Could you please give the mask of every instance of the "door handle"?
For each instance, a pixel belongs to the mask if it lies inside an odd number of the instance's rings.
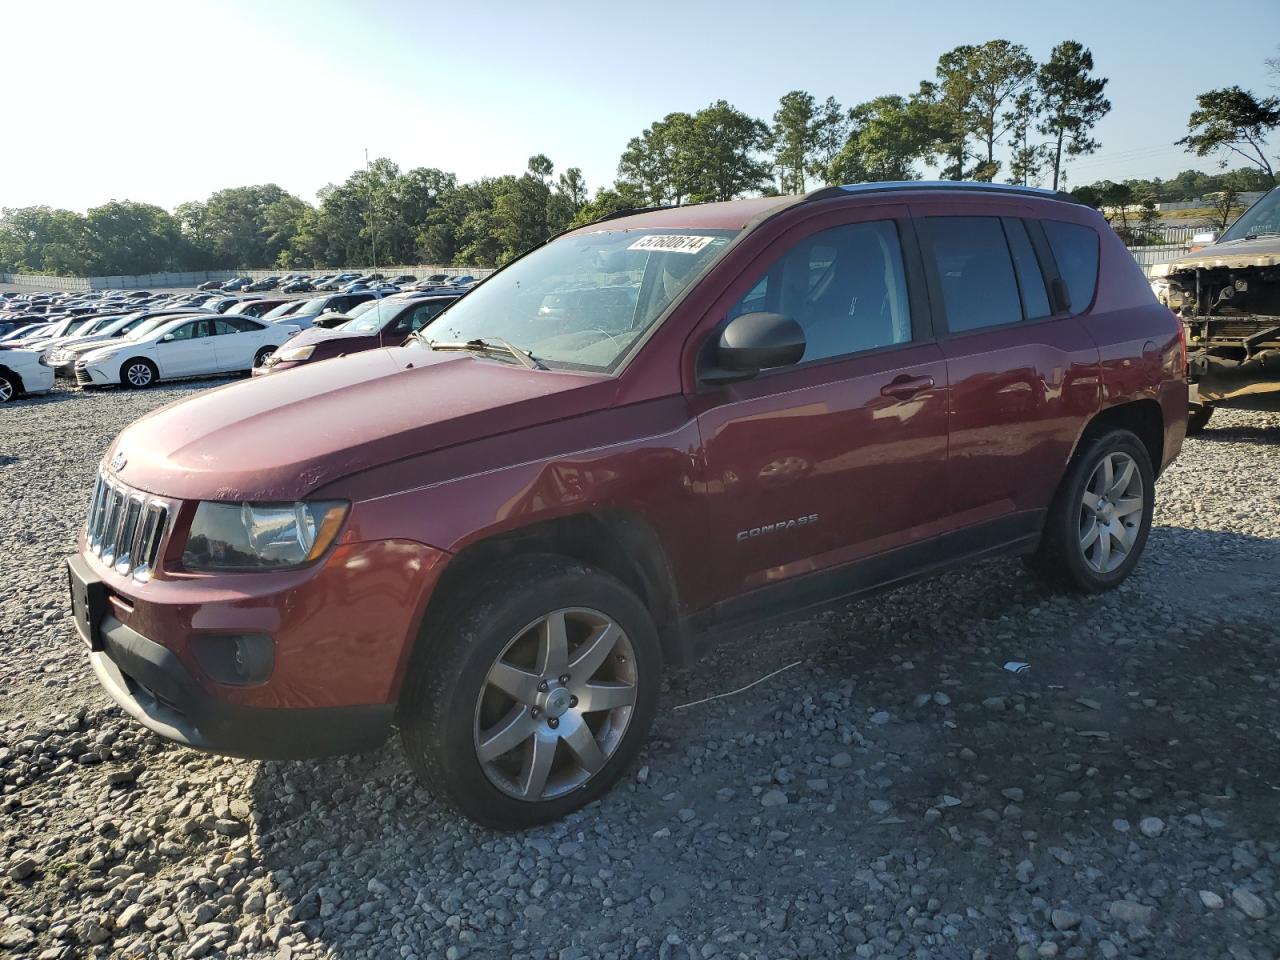
[[[881,395],[901,400],[908,400],[920,392],[935,387],[935,381],[931,376],[915,377],[903,374],[881,388]]]

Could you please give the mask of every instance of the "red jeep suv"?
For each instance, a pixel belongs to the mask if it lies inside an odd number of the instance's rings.
[[[1092,593],[1117,586],[1134,569],[1149,533],[1157,473],[1179,453],[1187,423],[1187,390],[1181,329],[1102,216],[1061,193],[992,185],[918,182],[829,188],[807,194],[622,213],[557,237],[498,272],[399,347],[377,349],[209,391],[146,416],[119,434],[102,463],[79,553],[68,562],[74,615],[100,683],[141,724],[178,743],[248,758],[313,756],[375,747],[397,726],[414,769],[464,814],[490,827],[515,828],[555,819],[601,796],[638,754],[655,714],[662,667],[690,663],[719,636],[997,554],[1024,556],[1030,570],[1065,588]]]

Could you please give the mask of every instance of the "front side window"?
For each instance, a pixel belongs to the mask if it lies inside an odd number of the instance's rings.
[[[1098,235],[1088,226],[1046,219],[1042,224],[1060,273],[1067,288],[1072,313],[1080,313],[1088,309],[1093,300],[1097,280],[1099,257]]]
[[[927,256],[932,262],[941,291],[948,331],[958,333],[1019,322],[1024,318],[1010,251],[1000,219],[993,217],[944,216],[926,218],[924,222],[927,241]]]
[[[891,220],[844,225],[810,235],[793,246],[769,267],[764,276],[729,312],[729,318],[752,312],[780,313],[796,321],[805,331],[806,347],[802,363],[908,342],[912,336],[909,300],[897,229]]]
[[[206,325],[204,320],[199,320],[180,325],[170,332],[169,336],[175,341],[183,341],[202,337],[206,335]]]
[[[604,371],[616,369],[629,350],[683,292],[689,288],[728,247],[737,230],[690,228],[666,230],[603,230],[566,236],[538,249],[486,280],[425,328],[429,340],[453,342],[499,337],[532,354],[548,366]]]

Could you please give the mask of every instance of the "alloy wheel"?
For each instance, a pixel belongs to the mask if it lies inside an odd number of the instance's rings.
[[[1123,564],[1132,550],[1141,529],[1144,494],[1142,477],[1135,460],[1127,453],[1113,452],[1105,455],[1094,469],[1082,495],[1079,517],[1079,546],[1086,564],[1096,573],[1104,574],[1113,572]]]
[[[126,372],[126,376],[130,384],[135,387],[145,387],[151,383],[153,376],[152,370],[148,365],[141,363],[131,364]]]
[[[0,404],[12,400],[15,394],[15,389],[13,383],[8,379],[4,377],[0,377]]]
[[[475,754],[489,781],[505,793],[520,800],[535,802],[561,796],[584,785],[605,766],[622,742],[637,700],[637,677],[635,653],[629,638],[619,625],[602,612],[584,607],[555,610],[524,628],[507,645],[488,670],[476,703],[474,725]]]

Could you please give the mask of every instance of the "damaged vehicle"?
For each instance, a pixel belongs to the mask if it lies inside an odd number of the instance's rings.
[[[1156,268],[1159,295],[1183,322],[1188,345],[1188,374],[1191,407],[1188,434],[1202,431],[1217,406],[1259,410],[1280,410],[1280,186],[1270,191],[1238,218],[1217,241]]]

